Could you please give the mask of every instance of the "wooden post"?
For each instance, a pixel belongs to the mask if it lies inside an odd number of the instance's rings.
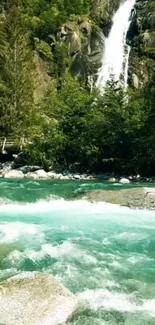
[[[20,150],[22,150],[24,142],[24,137],[22,137],[21,140],[20,146]]]
[[[2,147],[2,153],[5,154],[6,153],[5,149],[6,141],[7,140],[5,136]]]

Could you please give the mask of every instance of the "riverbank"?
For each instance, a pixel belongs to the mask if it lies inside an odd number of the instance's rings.
[[[138,182],[151,183],[155,182],[155,177],[153,176],[149,178],[138,175],[126,175],[124,176],[120,175],[116,175],[112,172],[106,173],[94,173],[88,172],[82,173],[78,172],[80,171],[64,170],[65,169],[53,170],[51,166],[48,170],[44,170],[41,166],[29,165],[24,165],[19,167],[14,161],[10,162],[0,163],[0,178],[13,179],[22,179],[27,178],[25,179],[40,180],[79,180],[83,181],[88,180],[92,181],[95,180],[104,181],[112,184],[117,183],[126,184]]]
[[[151,209],[155,209],[155,188],[145,188],[141,187],[143,188],[134,188],[128,189],[114,190],[116,191],[111,190],[107,191],[103,190],[99,190],[88,192],[85,197],[87,199],[92,202],[103,202],[115,204],[122,206],[125,206],[130,208]]]

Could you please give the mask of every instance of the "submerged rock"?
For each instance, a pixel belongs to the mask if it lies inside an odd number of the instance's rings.
[[[15,276],[5,281],[0,283],[0,323],[8,325],[44,325],[42,324],[51,325],[57,325],[64,324],[77,308],[77,301],[74,295],[68,290],[56,279],[51,275],[45,273],[31,272],[23,273],[20,275]]]

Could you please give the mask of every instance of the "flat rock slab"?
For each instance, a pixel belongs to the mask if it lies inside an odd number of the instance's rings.
[[[51,275],[45,273],[31,272],[26,272],[0,283],[0,324],[9,325],[57,325],[64,324],[68,318],[70,318],[73,313],[77,307],[77,301],[74,295],[67,289],[56,279]]]
[[[91,201],[100,202],[105,202],[115,204],[117,204],[121,206],[125,206],[133,208],[151,209],[155,209],[155,189],[153,188],[135,188],[131,189],[110,190],[104,191],[106,190],[100,190],[92,191],[87,193],[86,198]]]

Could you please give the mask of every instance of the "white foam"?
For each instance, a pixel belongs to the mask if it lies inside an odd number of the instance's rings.
[[[5,278],[11,277],[19,273],[20,271],[15,268],[10,268],[8,269],[0,270],[0,281],[4,279]]]
[[[91,308],[96,310],[100,308],[102,308],[108,310],[118,310],[124,312],[132,312],[136,310],[137,308],[136,303],[133,302],[133,297],[129,295],[117,292],[110,292],[109,290],[103,289],[100,289],[96,290],[87,290],[79,295],[78,298],[79,296],[80,301],[87,301],[90,305]]]
[[[12,243],[19,240],[19,239],[23,239],[25,237],[30,236],[30,237],[38,235],[38,240],[40,235],[43,239],[43,233],[40,233],[40,227],[36,225],[32,224],[28,224],[20,222],[10,222],[8,223],[1,223],[0,226],[0,244],[5,243]]]
[[[95,257],[89,254],[86,250],[78,249],[77,246],[67,241],[66,240],[63,244],[55,246],[53,246],[50,244],[46,244],[42,245],[40,250],[38,251],[32,249],[32,250],[27,249],[23,252],[16,250],[10,253],[6,259],[5,260],[11,263],[12,266],[16,265],[20,265],[25,259],[29,259],[36,263],[41,261],[47,257],[53,258],[57,259],[64,258],[68,260],[73,259],[78,260],[82,260],[82,263],[84,263],[88,265],[92,265],[97,264],[97,261]]]
[[[144,302],[143,305],[142,309],[145,311],[149,312],[151,315],[151,316],[155,317],[155,298],[153,299],[151,299]]]
[[[4,199],[0,204],[0,217],[6,214],[13,215],[31,215],[35,213],[39,214],[51,212],[60,211],[68,212],[70,211],[81,215],[82,211],[82,218],[85,213],[89,213],[90,216],[95,215],[101,215],[105,217],[108,213],[113,214],[111,218],[118,217],[123,217],[124,223],[125,221],[124,216],[130,216],[132,222],[136,215],[140,220],[148,220],[148,216],[153,217],[155,222],[155,211],[140,210],[136,209],[131,209],[127,207],[122,207],[118,205],[109,203],[99,202],[92,202],[85,200],[75,200],[71,201],[70,200],[49,198],[44,200],[40,200],[34,203],[9,202]],[[143,224],[140,225],[143,227]]]
[[[87,290],[83,292],[78,295],[79,302],[85,303],[83,302],[85,302],[89,304],[91,309],[97,310],[101,308],[101,309],[110,310],[116,310],[122,312],[126,312],[133,313],[141,311],[142,312],[146,312],[150,315],[154,317],[155,315],[155,299],[149,300],[139,301],[138,303],[138,299],[135,295],[131,294],[122,293],[122,292],[111,291],[104,289],[98,289],[96,290]]]

